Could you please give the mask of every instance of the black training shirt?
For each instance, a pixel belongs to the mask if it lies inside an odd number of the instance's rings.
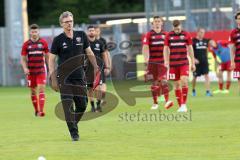
[[[89,47],[89,42],[85,32],[81,31],[73,31],[73,39],[67,37],[65,33],[62,33],[54,38],[51,48],[51,53],[57,55],[58,57],[58,64],[59,66],[65,62],[69,59],[75,57],[73,56],[78,56],[82,54],[85,54],[85,49]],[[84,75],[83,66],[73,71],[69,71],[69,79],[83,79],[84,77],[83,78]]]
[[[193,45],[194,53],[194,57],[199,60],[200,64],[203,64],[208,63],[208,56],[207,58],[208,51],[208,47],[209,39],[204,39],[200,40],[196,38],[193,38]]]

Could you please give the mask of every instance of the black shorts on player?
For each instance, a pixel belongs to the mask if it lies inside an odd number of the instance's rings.
[[[196,69],[193,73],[193,76],[196,77],[197,77],[208,74],[209,72],[209,64],[207,63],[203,64],[198,64],[196,65]]]

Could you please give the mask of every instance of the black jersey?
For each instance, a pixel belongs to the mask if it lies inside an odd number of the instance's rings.
[[[95,39],[94,41],[89,41],[90,43],[91,50],[92,50],[96,58],[98,66],[101,68],[102,68],[103,64],[104,66],[103,59],[103,54],[105,50],[104,48],[104,44],[99,40]]]
[[[107,50],[107,42],[105,38],[101,37],[98,39],[103,45],[103,49],[106,50]]]
[[[207,58],[208,51],[208,47],[209,39],[204,39],[200,40],[196,38],[193,38],[193,42],[194,56],[197,60],[198,58],[199,63],[201,64],[208,63],[208,56]]]
[[[85,53],[85,49],[89,47],[89,42],[85,32],[81,31],[74,31],[73,33],[73,37],[72,39],[66,36],[65,33],[61,33],[61,34],[54,38],[51,48],[51,53],[57,55],[58,57],[58,64],[59,66],[63,64],[70,59]],[[69,73],[68,78],[71,79],[84,79],[84,75],[83,66],[81,67],[82,64],[79,64],[80,67],[77,69],[73,71],[72,70],[67,73]],[[75,62],[78,63],[78,61]]]

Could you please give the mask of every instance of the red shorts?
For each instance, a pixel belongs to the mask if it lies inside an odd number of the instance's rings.
[[[235,78],[240,79],[240,63],[235,63],[235,68],[233,72],[233,78]]]
[[[223,71],[231,71],[231,61],[227,61],[229,62],[225,62],[221,63],[220,70]]]
[[[173,80],[176,81],[180,80],[180,77],[183,76],[189,76],[189,65],[185,65],[181,66],[175,67],[170,67],[169,74],[169,80]]]
[[[37,87],[38,84],[46,84],[46,74],[41,74],[39,75],[28,75],[27,77],[28,87],[32,88]]]
[[[163,79],[167,79],[167,69],[163,64],[151,62],[152,63],[148,63],[147,73],[145,79],[147,80],[151,80],[158,81]]]

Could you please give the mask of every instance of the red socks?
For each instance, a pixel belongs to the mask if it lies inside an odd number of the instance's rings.
[[[188,87],[187,86],[183,86],[182,89],[182,104],[186,104],[188,93]]]
[[[44,92],[40,92],[39,95],[39,102],[40,112],[43,112],[45,101],[45,93]]]
[[[219,82],[219,89],[222,90],[223,90],[223,83],[221,82]]]
[[[32,103],[34,107],[35,112],[38,112],[38,100],[36,95],[32,94],[31,97]]]
[[[229,90],[231,85],[231,81],[227,81],[226,84],[226,89]]]
[[[158,98],[159,90],[159,86],[153,86],[152,84],[151,89],[153,98],[154,104],[158,104],[157,100]]]
[[[181,89],[177,89],[176,91],[175,89],[175,96],[176,96],[179,107],[181,106],[182,102],[182,90]]]
[[[168,84],[162,84],[161,89],[162,87],[162,94],[164,95],[165,101],[166,102],[168,102],[169,98],[169,89]]]

